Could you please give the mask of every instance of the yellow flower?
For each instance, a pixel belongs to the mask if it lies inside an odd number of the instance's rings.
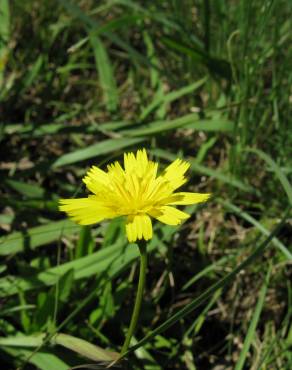
[[[148,240],[152,238],[152,224],[150,216],[168,225],[177,225],[191,216],[171,206],[194,204],[204,202],[209,198],[210,194],[204,194],[188,192],[173,192],[187,181],[185,174],[190,165],[184,161],[177,159],[167,167],[161,175],[157,176],[158,163],[148,160],[146,149],[137,150],[136,156],[132,153],[124,153],[124,169],[118,162],[108,165],[106,172],[94,166],[89,170],[83,180],[89,191],[94,193],[86,198],[72,199],[60,199],[59,204],[59,209],[67,213],[70,218],[81,225],[95,224],[105,219],[110,219],[120,216],[127,216],[126,223],[126,231],[129,242],[143,239]]]

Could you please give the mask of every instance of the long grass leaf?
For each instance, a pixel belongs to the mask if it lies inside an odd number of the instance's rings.
[[[191,128],[200,131],[210,131],[217,132],[215,131],[225,132],[232,131],[234,127],[233,123],[230,120],[222,118],[218,119],[199,119],[197,113],[193,113],[171,120],[161,120],[152,122],[148,124],[142,125],[137,128],[133,127],[130,129],[119,131],[125,136],[133,137],[131,136],[144,136],[157,134],[171,130],[182,128]]]
[[[109,111],[116,111],[118,104],[118,93],[112,64],[105,47],[103,43],[99,37],[94,35],[95,34],[90,34],[90,41],[93,48],[96,64],[98,74],[106,106]]]
[[[0,237],[0,255],[4,256],[21,252],[34,249],[60,239],[60,237],[72,235],[80,230],[80,226],[68,220],[61,221],[51,222],[47,224],[31,228],[28,229],[22,232],[14,232],[6,236]]]
[[[98,156],[106,154],[111,153],[115,150],[120,150],[143,141],[145,138],[120,138],[118,139],[109,139],[87,147],[86,148],[77,150],[70,153],[65,154],[60,157],[52,164],[52,168],[56,168],[86,160],[90,158],[98,157]]]
[[[51,339],[51,343],[60,345],[82,355],[83,356],[90,359],[94,361],[112,361],[118,358],[118,353],[106,350],[100,347],[88,342],[83,339],[62,333],[58,333]]]

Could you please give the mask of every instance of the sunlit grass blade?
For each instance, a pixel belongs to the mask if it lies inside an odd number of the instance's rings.
[[[97,36],[92,33],[90,36],[90,41],[94,51],[95,60],[100,83],[103,93],[106,106],[109,111],[116,111],[118,104],[118,95],[116,83],[112,64],[106,49],[101,39]]]
[[[51,339],[51,343],[60,345],[80,354],[85,357],[90,359],[94,361],[113,361],[118,358],[118,353],[106,350],[105,350],[82,339],[69,335],[62,333],[58,333]]]
[[[194,113],[191,113],[172,120],[162,120],[151,122],[146,125],[142,125],[137,128],[132,127],[131,129],[121,130],[123,131],[119,132],[125,136],[142,136],[153,135],[181,128],[192,129],[199,131],[214,132],[219,131],[224,132],[233,131],[233,124],[230,120],[223,118],[217,120],[215,119],[199,119],[198,114]]]
[[[81,227],[68,220],[63,221],[58,221],[49,223],[45,225],[30,228],[23,232],[18,232],[10,233],[9,235],[0,237],[0,255],[4,256],[8,255],[27,251],[35,249],[39,247],[50,243],[59,239],[63,236],[68,236],[78,232]]]
[[[69,370],[69,365],[61,358],[61,356],[54,353],[48,349],[45,351],[39,351],[35,353],[29,350],[24,346],[23,348],[19,348],[15,349],[9,347],[1,349],[14,358],[22,359],[26,363],[26,359],[30,359],[27,362],[35,366],[41,370]],[[21,367],[16,370],[22,370]]]
[[[113,149],[117,150],[125,148],[143,141],[145,138],[121,138],[117,139],[111,139],[105,140],[82,149],[79,149],[70,153],[65,154],[61,156],[52,164],[52,168],[55,168],[79,162],[91,158],[110,153],[114,150]]]

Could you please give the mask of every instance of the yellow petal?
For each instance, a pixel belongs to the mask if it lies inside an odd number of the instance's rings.
[[[148,240],[152,238],[152,225],[151,220],[149,216],[145,214],[141,215],[131,215],[127,217],[126,226],[126,231],[129,242],[134,242],[138,239],[139,240],[143,239]]]
[[[187,180],[184,175],[186,171],[187,171],[190,165],[188,162],[182,161],[181,159],[177,159],[173,162],[166,168],[162,177],[169,182],[170,187],[174,190],[183,185]]]
[[[190,217],[190,215],[177,209],[173,207],[167,206],[163,206],[161,207],[152,209],[149,213],[150,215],[158,220],[163,223],[170,225],[177,225],[181,223],[183,219],[184,220]]]
[[[111,209],[100,204],[97,200],[92,197],[88,198],[70,199],[59,199],[59,210],[66,212],[71,219],[81,225],[87,225],[94,224],[103,220],[107,218],[112,218],[116,216],[115,212]]]
[[[134,170],[136,166],[136,159],[134,153],[130,152],[131,153],[125,153],[124,156],[124,167],[126,174],[129,174],[134,171]]]
[[[190,166],[191,165],[187,162],[180,159],[176,159],[175,161],[171,163],[167,168],[166,166],[164,177],[165,177],[171,180],[179,176],[183,176]]]
[[[83,179],[83,181],[88,189],[89,190],[94,193],[97,194],[106,187],[110,186],[110,179],[108,174],[102,170],[95,166],[92,166]]]
[[[138,150],[136,155],[137,169],[136,169],[138,177],[143,177],[148,167],[148,159],[147,154],[145,149],[141,149],[143,150]]]
[[[172,205],[187,205],[199,203],[207,201],[210,198],[211,194],[194,193],[190,192],[178,192],[180,193],[175,193],[173,194],[169,197],[165,199],[165,204]]]
[[[147,173],[149,161],[148,160],[147,153],[145,149],[142,149],[137,151],[136,156],[132,152],[124,154],[124,164],[125,172],[127,175],[135,173],[135,175],[141,178]]]
[[[152,238],[153,234],[152,227],[152,223],[150,217],[148,215],[144,215],[143,220],[143,235],[145,240],[148,240]]]
[[[115,162],[107,166],[108,172],[111,177],[114,177],[123,179],[125,174],[124,171],[119,163],[120,162],[115,161]]]

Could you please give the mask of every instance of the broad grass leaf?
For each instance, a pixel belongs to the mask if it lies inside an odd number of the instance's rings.
[[[63,220],[49,223],[44,225],[31,228],[26,230],[22,232],[14,232],[6,236],[0,237],[0,255],[4,256],[38,248],[39,247],[60,239],[62,237],[72,235],[80,230],[80,226],[76,224],[69,220]]]
[[[96,361],[113,361],[117,359],[119,355],[118,353],[103,349],[86,341],[83,339],[79,338],[69,335],[61,333],[57,333],[51,340],[51,343],[54,344],[60,345],[69,349],[91,360]]]
[[[109,139],[92,145],[85,148],[74,151],[70,153],[65,154],[61,156],[52,164],[52,168],[56,168],[75,163],[106,154],[111,153],[114,151],[126,148],[130,146],[144,141],[144,138],[119,138],[117,139]]]

